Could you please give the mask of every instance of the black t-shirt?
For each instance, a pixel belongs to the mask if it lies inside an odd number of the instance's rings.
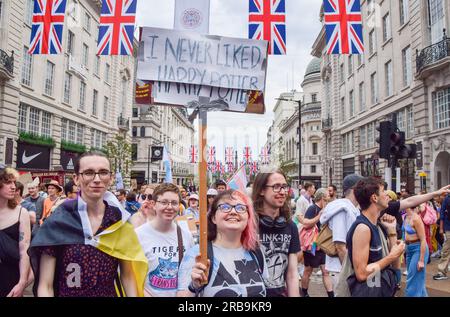
[[[261,245],[261,249],[264,253],[266,260],[269,277],[265,281],[267,297],[277,297],[284,296],[286,292],[286,279],[285,281],[288,265],[288,258],[290,254],[297,254],[300,250],[300,244],[297,226],[291,221],[283,228],[270,228],[262,225],[260,221],[259,228],[259,236]]]
[[[316,217],[319,213],[321,209],[320,207],[315,204],[311,204],[313,205],[309,206],[305,214],[305,218],[308,219],[312,219]],[[320,225],[321,227],[320,221],[316,224],[318,228],[320,231]]]

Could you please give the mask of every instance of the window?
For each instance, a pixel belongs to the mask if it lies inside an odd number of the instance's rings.
[[[361,82],[359,85],[359,99],[360,111],[364,111],[366,107],[365,102],[365,91],[364,82]]]
[[[403,109],[398,112],[397,113],[397,127],[400,131],[404,131],[405,132],[406,125],[405,110],[406,109]]]
[[[34,134],[39,135],[40,117],[40,111],[36,108],[30,107],[29,126],[29,127],[28,131]]]
[[[375,143],[374,128],[374,123],[369,123],[367,126],[367,132],[368,144],[368,148],[374,147]]]
[[[132,135],[133,137],[137,137],[137,127],[132,127]]]
[[[132,160],[135,161],[137,160],[138,156],[137,154],[138,148],[137,144],[132,144],[131,150],[132,154],[131,157],[132,155]]]
[[[78,123],[77,125],[76,142],[78,144],[83,144],[84,130],[84,126]]]
[[[91,19],[90,15],[86,12],[85,11],[84,22],[84,29],[89,33],[90,33],[91,23]]]
[[[316,173],[316,165],[311,165],[311,173]]]
[[[68,73],[65,73],[64,92],[63,101],[68,104],[70,104],[71,94],[72,79],[72,75]]]
[[[54,74],[54,64],[48,61],[47,60],[46,76],[45,83],[45,87],[44,91],[46,95],[51,96],[52,96],[53,92]]]
[[[355,112],[354,96],[354,92],[352,89],[349,93],[349,102],[350,110],[349,114],[350,118],[354,116]]]
[[[315,93],[311,95],[312,101],[313,103],[317,102],[317,93],[316,95]]]
[[[121,97],[120,114],[124,116],[125,114],[125,108],[127,104],[127,91],[128,81],[124,80],[122,80],[122,88]]]
[[[75,43],[74,40],[75,36],[73,32],[69,30],[68,32],[67,45],[67,53],[73,55],[74,53],[74,47]]]
[[[428,3],[429,25],[431,29],[430,38],[431,36],[431,44],[433,44],[441,41],[443,37],[444,21],[444,9],[443,0],[428,0]]]
[[[390,15],[388,12],[383,18],[383,43],[391,38],[391,30]]]
[[[98,96],[98,91],[94,89],[93,92],[93,98],[92,111],[92,115],[97,116],[97,112]]]
[[[22,84],[29,86],[31,86],[32,72],[32,67],[33,55],[28,54],[28,48],[24,46],[23,53],[22,76],[22,81],[21,79]]]
[[[435,128],[438,129],[446,128],[450,126],[450,87],[439,91],[433,92],[432,97],[434,116]]]
[[[359,54],[358,53],[357,58],[358,67],[362,65],[363,59],[363,54]]]
[[[403,86],[406,87],[410,85],[412,80],[412,69],[411,54],[411,50],[409,46],[408,47],[402,50],[403,70]]]
[[[68,127],[69,125],[68,132],[68,140],[66,140],[72,143],[75,143],[76,135],[76,122],[72,121],[67,121],[69,122]]]
[[[109,83],[110,77],[110,66],[107,62],[105,69],[105,82],[108,83]]]
[[[318,155],[318,143],[314,142],[312,144],[312,154],[314,155]]]
[[[94,70],[94,74],[98,76],[100,72],[100,56],[96,56],[95,61]]]
[[[414,136],[414,117],[412,105],[407,108],[407,125],[406,134],[406,138],[410,138]]]
[[[68,132],[67,130],[68,120],[63,118],[61,120],[61,139],[63,140],[67,140],[67,132]]]
[[[51,137],[51,114],[47,112],[43,111],[42,112],[42,124],[41,135],[48,137]]]
[[[354,56],[350,55],[348,57],[348,75],[351,76],[349,75],[353,74],[353,57]]]
[[[19,109],[19,124],[18,128],[19,132],[26,132],[27,130],[27,107],[25,104],[21,103],[20,102]]]
[[[145,127],[141,127],[140,130],[140,135],[141,137],[145,137],[146,135],[146,131]]]
[[[401,0],[399,1],[400,7],[400,24],[401,26],[405,24],[409,19],[409,0]]]
[[[367,148],[367,141],[366,130],[366,126],[362,126],[360,129],[360,149],[363,150]]]
[[[386,93],[386,97],[391,96],[393,93],[393,86],[392,67],[392,61],[390,61],[385,64],[385,73]]]
[[[85,66],[83,67],[88,68],[89,51],[89,47],[85,44],[83,42],[83,47],[82,62],[82,66]]]
[[[373,29],[369,34],[369,54],[371,55],[376,52],[376,42],[375,33],[375,29]]]
[[[344,82],[344,76],[345,78],[344,71],[344,64],[341,64],[340,67],[340,81],[341,83]]]
[[[132,107],[132,116],[133,118],[137,118],[138,116],[138,108],[134,107],[133,109]]]
[[[30,26],[32,25],[32,20],[34,5],[34,0],[26,0],[26,5],[25,19],[25,23]]]
[[[103,120],[105,120],[106,121],[108,117],[108,110],[109,104],[108,104],[109,102],[108,97],[104,97],[103,115]]]
[[[346,119],[345,102],[345,97],[342,97],[341,100],[341,111],[342,115],[341,120],[342,118],[341,123],[344,123]]]
[[[376,104],[378,101],[378,88],[376,72],[375,71],[372,75],[371,73],[371,102],[372,104]]]
[[[85,111],[85,104],[86,88],[86,84],[84,82],[80,82],[80,97],[79,110]]]

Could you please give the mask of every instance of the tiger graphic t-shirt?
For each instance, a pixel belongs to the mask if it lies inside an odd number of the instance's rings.
[[[177,232],[175,223],[170,232],[162,233],[155,230],[148,222],[136,229],[136,233],[148,261],[148,270],[145,282],[145,293],[154,297],[175,297],[177,292],[178,268],[179,258]],[[195,244],[191,233],[182,229],[184,252],[189,249]]]

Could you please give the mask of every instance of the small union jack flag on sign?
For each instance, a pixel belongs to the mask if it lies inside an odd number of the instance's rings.
[[[361,7],[360,0],[324,0],[324,13],[327,48],[326,50],[327,54],[364,54]]]
[[[228,163],[233,162],[233,147],[226,147],[225,152],[225,162]]]
[[[190,152],[189,151],[190,159],[189,157],[190,163],[197,163],[198,159],[198,154],[197,147],[193,145],[191,145]]]
[[[133,42],[136,8],[137,0],[103,0],[100,21],[98,40],[98,50],[97,55],[132,55],[133,51]]]
[[[285,0],[249,0],[249,38],[259,40],[268,40],[268,53],[274,55],[286,55],[286,35],[285,12]]]
[[[62,39],[66,4],[66,0],[35,0],[33,13],[30,46],[28,53],[33,54],[58,54],[62,53]]]
[[[250,147],[244,147],[243,157],[245,164],[248,164],[251,160],[252,156],[251,149]]]

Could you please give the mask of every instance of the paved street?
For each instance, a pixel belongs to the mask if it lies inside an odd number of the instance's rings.
[[[437,264],[440,259],[432,259],[432,261],[427,267],[426,278],[426,282],[428,293],[430,297],[450,297],[450,279],[441,281],[437,281],[433,280],[432,276],[437,272]],[[311,278],[309,287],[308,292],[311,297],[326,297],[327,295],[324,288],[322,284],[322,277],[314,274]],[[402,286],[401,290],[397,294],[398,297],[404,297],[404,290],[406,286],[406,276],[402,275]],[[402,271],[406,270],[403,266]]]

